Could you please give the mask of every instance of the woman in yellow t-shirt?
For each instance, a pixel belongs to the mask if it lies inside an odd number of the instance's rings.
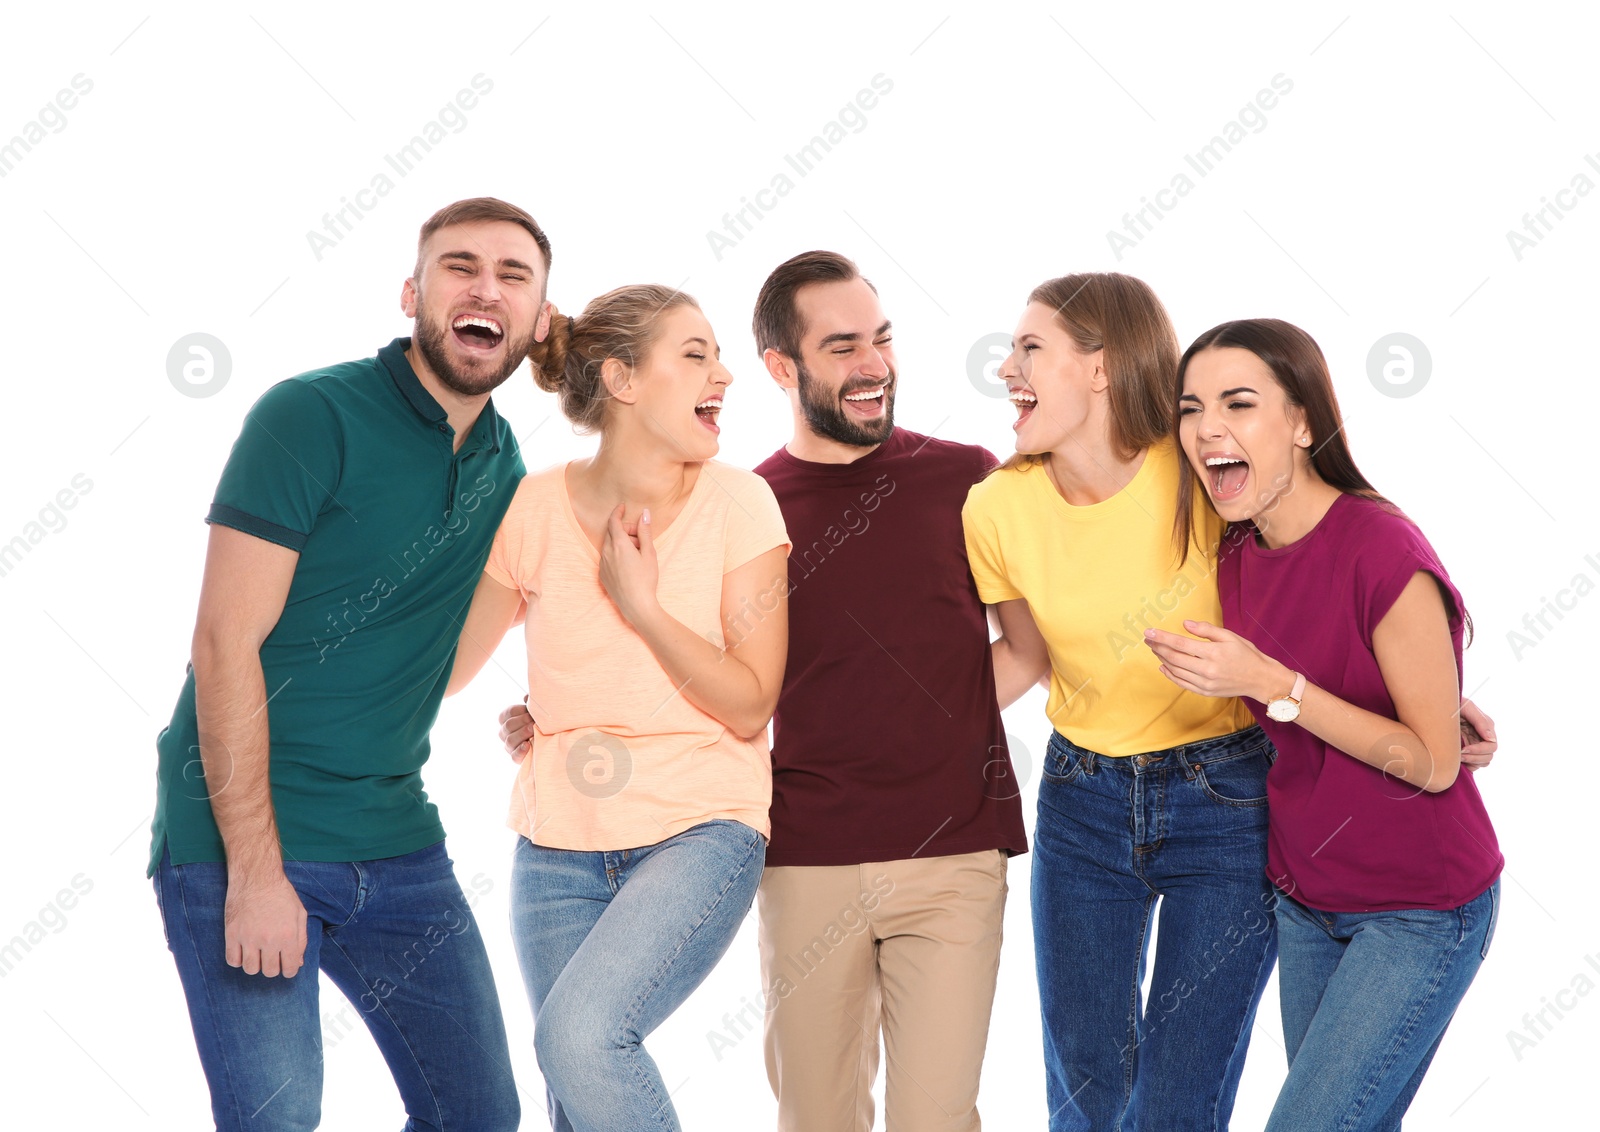
[[[535,1046],[554,1128],[678,1128],[665,1084],[642,1042],[699,985],[724,953],[751,905],[764,865],[772,784],[766,729],[779,697],[787,646],[787,535],[775,496],[759,476],[718,462],[717,417],[731,375],[721,363],[714,333],[693,298],[665,287],[624,287],[593,300],[577,320],[554,314],[549,337],[531,355],[539,385],[560,394],[563,411],[581,431],[600,432],[596,455],[525,477],[502,523],[465,624],[450,690],[470,681],[518,617],[525,614],[533,743],[519,765],[509,819],[518,836],[513,871],[513,934],[536,1022]]]
[[[1201,697],[1168,682],[1142,636],[1148,627],[1181,632],[1184,619],[1221,623],[1214,559],[1221,523],[1202,501],[1196,508],[1196,543],[1182,562],[1173,537],[1180,459],[1171,442],[1171,385],[1179,354],[1175,332],[1157,296],[1137,278],[1103,272],[1054,278],[1034,290],[1016,328],[1012,352],[1000,370],[1017,410],[1015,457],[971,489],[963,514],[971,571],[1001,635],[992,646],[999,703],[1007,707],[1048,673],[1051,734],[1040,787],[1032,872],[1032,905],[1052,1129],[1226,1129],[1258,1002],[1277,954],[1271,888],[1266,879],[1266,779],[1275,751],[1239,700]],[[1160,931],[1149,997],[1141,1004],[1141,986],[1158,902]]]

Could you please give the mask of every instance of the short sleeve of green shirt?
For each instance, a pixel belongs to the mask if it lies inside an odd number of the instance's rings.
[[[268,389],[249,411],[223,471],[207,520],[295,550],[302,551],[318,517],[334,500],[343,464],[343,439],[336,415],[324,396],[307,381],[292,378]]]

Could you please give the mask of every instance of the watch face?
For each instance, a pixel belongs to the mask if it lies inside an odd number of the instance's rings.
[[[1267,714],[1273,720],[1281,722],[1290,722],[1296,719],[1300,710],[1300,705],[1292,699],[1286,697],[1269,702],[1267,706]]]

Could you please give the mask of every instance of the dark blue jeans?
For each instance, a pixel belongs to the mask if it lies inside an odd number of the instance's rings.
[[[1231,735],[1121,759],[1098,755],[1052,732],[1041,781],[1032,873],[1032,904],[1051,1132],[1215,1132],[1228,1126],[1257,1006],[1276,957],[1275,892],[1265,878],[1267,820],[1265,779],[1276,753],[1261,729],[1253,727]],[[1141,1002],[1141,988],[1158,901],[1159,928],[1149,1001]]]
[[[1497,919],[1499,883],[1497,879],[1483,894],[1455,909],[1332,913],[1311,908],[1282,895],[1276,909],[1282,948],[1280,999],[1290,1069],[1268,1123],[1268,1132],[1397,1132],[1454,1013],[1488,953]]]
[[[406,1132],[510,1132],[518,1127],[520,1112],[500,1007],[482,940],[442,842],[402,857],[355,863],[285,862],[285,871],[308,912],[305,965],[294,978],[250,976],[224,963],[225,864],[207,862],[172,865],[166,851],[153,881],[167,937],[182,982],[219,1132],[313,1130],[320,1121],[323,1061],[318,996],[319,968],[358,1009],[391,1069],[408,1116]]]

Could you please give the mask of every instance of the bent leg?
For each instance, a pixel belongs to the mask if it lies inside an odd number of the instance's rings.
[[[542,1005],[536,1028],[535,1049],[548,1086],[576,1129],[679,1129],[676,1114],[654,1061],[643,1048],[642,1040],[673,1012],[704,979],[725,952],[750,907],[761,876],[766,843],[759,833],[738,822],[718,820],[700,824],[655,846],[627,852],[623,879],[615,896],[561,972]]]
[[[1334,915],[1334,934],[1349,940],[1299,1047],[1267,1126],[1270,1132],[1387,1132],[1400,1127],[1400,1120],[1457,1007],[1480,967],[1496,892],[1492,888],[1477,899],[1453,911],[1418,910]]]

